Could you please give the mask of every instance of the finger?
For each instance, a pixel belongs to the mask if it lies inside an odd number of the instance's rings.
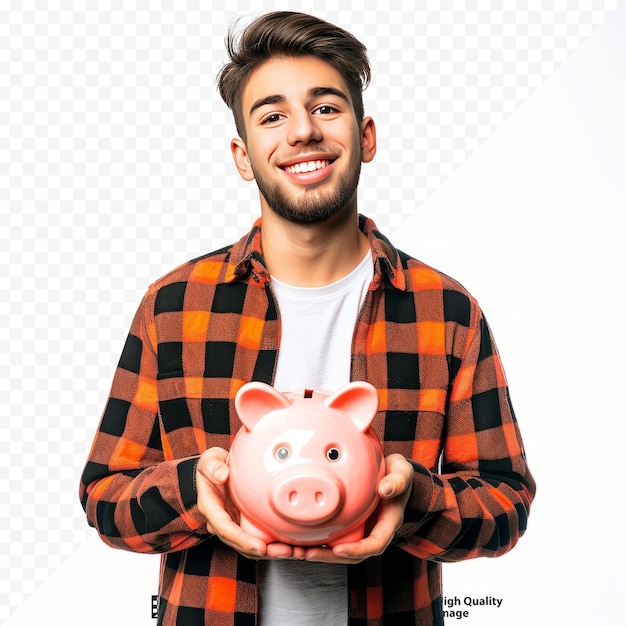
[[[390,499],[398,496],[406,491],[412,482],[414,473],[411,465],[402,455],[396,454],[392,454],[385,458],[386,466],[386,474],[380,482],[378,488],[378,492],[381,498]]]
[[[334,553],[332,549],[327,547],[316,546],[306,550],[304,557],[307,561],[311,561],[327,563],[334,563],[351,564],[355,563],[355,560],[339,556]]]
[[[293,552],[293,558],[300,560],[306,559],[305,558],[306,550],[304,547],[300,546],[292,546]]]
[[[235,550],[251,558],[258,558],[264,556],[267,552],[267,544],[257,537],[246,532],[235,522],[232,519],[224,509],[213,509],[211,518],[208,522],[207,529],[215,535],[224,543]]]
[[[395,533],[396,524],[388,520],[379,520],[373,528],[371,533],[358,542],[353,542],[342,544],[337,544],[332,551],[335,557],[342,559],[346,562],[354,562],[382,554],[391,541]]]
[[[374,524],[368,535],[359,541],[336,545],[332,550],[337,557],[353,560],[358,560],[382,554],[391,542],[397,530],[401,525],[403,519],[405,503],[405,497],[389,501],[385,501],[379,506]]]
[[[207,479],[216,484],[222,484],[227,481],[229,474],[229,468],[227,464],[228,456],[228,452],[221,448],[214,447],[209,449],[202,454],[198,464],[198,471],[206,477]]]
[[[223,484],[228,480],[229,474],[229,468],[227,464],[216,462],[212,462],[207,468],[207,470],[210,474],[214,482],[218,484]]]
[[[300,547],[288,545],[280,542],[275,542],[267,545],[266,557],[270,558],[287,559],[300,559],[304,558],[304,549]]]

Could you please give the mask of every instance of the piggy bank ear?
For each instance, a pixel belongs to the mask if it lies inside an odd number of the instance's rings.
[[[349,384],[326,398],[324,402],[327,407],[340,410],[348,414],[355,423],[361,432],[365,432],[370,426],[377,412],[379,403],[377,391],[371,384],[361,381],[357,381]]]
[[[261,382],[251,382],[243,385],[236,394],[235,401],[235,405],[236,411],[241,421],[248,430],[253,430],[259,420],[272,411],[288,407],[290,403],[289,399],[271,386]]]

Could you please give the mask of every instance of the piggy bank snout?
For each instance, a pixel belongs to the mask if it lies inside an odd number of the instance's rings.
[[[344,501],[343,486],[337,480],[329,476],[312,476],[298,475],[284,478],[275,485],[271,501],[274,510],[283,517],[303,525],[314,525],[331,519],[340,509]]]

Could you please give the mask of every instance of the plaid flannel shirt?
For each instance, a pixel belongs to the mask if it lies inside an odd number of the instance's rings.
[[[150,287],[135,316],[113,380],[112,389],[81,480],[80,497],[88,519],[108,545],[138,552],[162,553],[159,625],[255,625],[257,602],[255,561],[244,558],[208,533],[196,503],[195,468],[199,455],[211,445],[228,449],[240,423],[234,411],[234,395],[243,384],[254,379],[272,384],[280,338],[280,318],[261,254],[260,218],[246,236],[235,244],[182,265]],[[354,330],[351,379],[370,381],[378,390],[381,407],[373,425],[386,453],[401,453],[414,464],[414,484],[402,527],[385,553],[349,567],[349,626],[418,624],[426,626],[443,624],[440,562],[500,555],[512,548],[524,530],[536,486],[528,469],[502,366],[487,323],[475,300],[455,281],[392,247],[372,221],[360,215],[360,226],[369,238],[375,267],[374,276]]]

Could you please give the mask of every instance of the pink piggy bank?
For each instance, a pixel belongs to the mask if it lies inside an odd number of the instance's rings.
[[[334,545],[363,538],[365,522],[378,504],[377,486],[386,471],[380,442],[370,427],[378,408],[378,396],[375,388],[367,382],[353,382],[333,394],[317,390],[283,394],[263,383],[252,382],[242,386],[235,399],[235,407],[243,425],[232,442],[228,463],[230,468],[229,489],[233,500],[240,512],[240,524],[243,529],[268,543],[278,541],[294,545]]]

